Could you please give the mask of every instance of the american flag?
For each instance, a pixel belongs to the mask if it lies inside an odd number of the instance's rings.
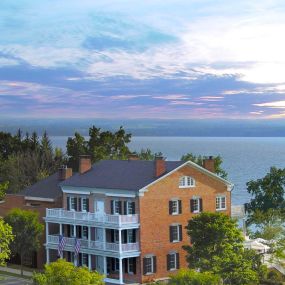
[[[61,258],[63,251],[63,250],[65,246],[66,240],[64,236],[62,235],[59,236],[58,252],[58,256],[60,256]]]
[[[75,243],[74,248],[75,256],[77,256],[79,254],[80,250],[80,240],[76,238],[75,239]]]

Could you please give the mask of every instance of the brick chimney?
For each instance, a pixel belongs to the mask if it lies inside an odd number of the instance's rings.
[[[128,160],[139,160],[139,157],[137,153],[130,153],[128,156]]]
[[[72,176],[72,168],[68,168],[66,167],[68,166],[64,165],[60,167],[58,171],[58,179],[62,181],[67,179]]]
[[[82,174],[90,170],[91,168],[91,159],[90,155],[80,155],[79,158],[79,173]]]
[[[161,156],[156,156],[155,159],[155,177],[158,177],[162,175],[166,172],[166,164],[164,158]]]
[[[215,173],[214,160],[212,156],[207,157],[209,158],[204,158],[203,163],[203,167],[209,171]]]

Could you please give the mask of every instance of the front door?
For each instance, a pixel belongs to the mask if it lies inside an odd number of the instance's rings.
[[[96,199],[94,203],[94,209],[95,213],[100,214],[104,214],[105,212],[105,205],[104,200],[98,200]]]
[[[103,229],[101,228],[95,228],[95,240],[98,241],[103,242]]]
[[[97,271],[102,274],[104,273],[104,257],[102,256],[96,256],[96,271]]]

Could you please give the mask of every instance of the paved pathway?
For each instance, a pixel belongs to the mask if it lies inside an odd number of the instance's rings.
[[[17,277],[16,277],[5,275],[0,274],[0,284],[3,285],[31,285],[32,283],[32,281]]]

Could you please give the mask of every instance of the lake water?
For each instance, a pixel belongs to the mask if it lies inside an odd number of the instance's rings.
[[[228,172],[228,180],[232,182],[235,186],[232,195],[232,200],[233,204],[242,204],[249,201],[250,197],[246,190],[246,182],[253,179],[262,178],[269,170],[271,166],[285,168],[285,138],[231,138],[195,137],[132,137],[132,141],[129,146],[132,151],[138,151],[143,148],[148,148],[155,152],[161,151],[168,160],[179,160],[183,154],[190,152],[207,156],[212,155],[221,155],[223,159],[223,168]],[[53,145],[65,149],[67,137],[59,136],[51,138]]]

